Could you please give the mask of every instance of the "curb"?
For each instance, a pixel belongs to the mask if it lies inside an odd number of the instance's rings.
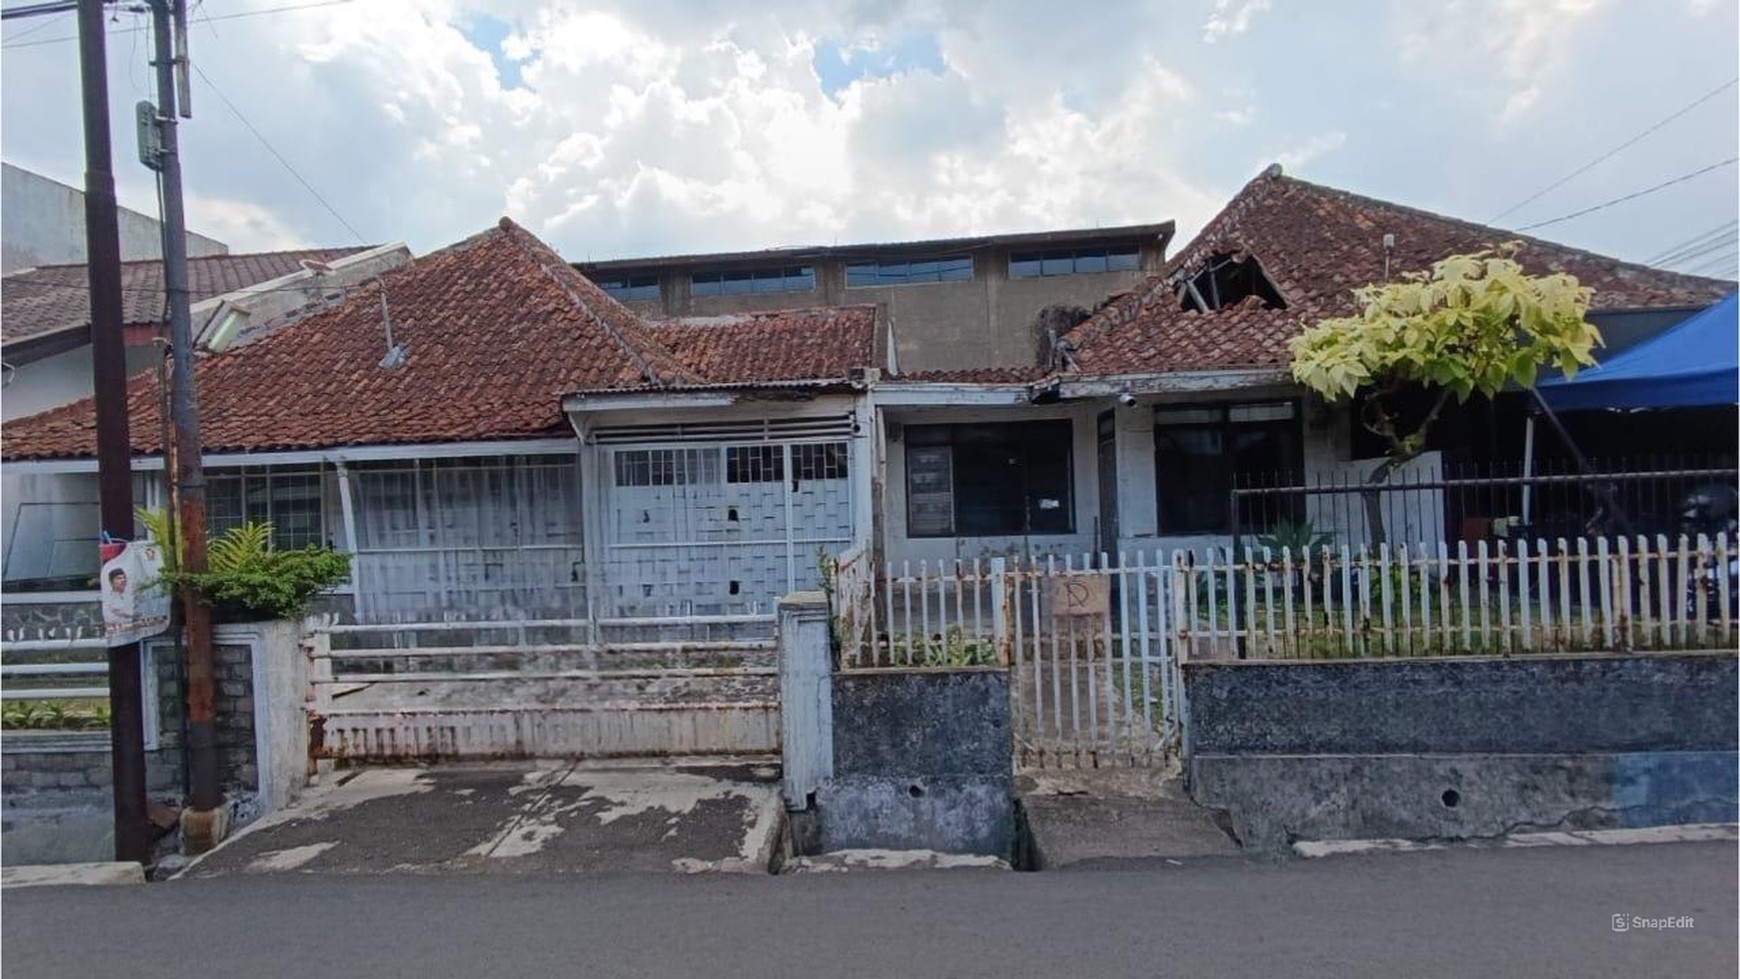
[[[0,888],[7,889],[43,886],[105,886],[142,884],[146,882],[143,865],[130,862],[104,862],[49,865],[6,866],[0,869]]]
[[[1293,853],[1306,859],[1379,852],[1421,852],[1451,849],[1492,849],[1555,846],[1603,846],[1740,840],[1740,827],[1733,824],[1688,824],[1675,826],[1579,831],[1558,831],[1515,834],[1494,839],[1449,841],[1417,841],[1398,839],[1380,839],[1296,842],[1292,846]]]

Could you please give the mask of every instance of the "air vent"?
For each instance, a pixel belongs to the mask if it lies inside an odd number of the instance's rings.
[[[647,443],[787,441],[799,439],[832,439],[849,438],[852,434],[852,417],[848,414],[837,415],[721,422],[700,422],[659,425],[624,426],[595,429],[592,435],[593,444],[612,445]]]

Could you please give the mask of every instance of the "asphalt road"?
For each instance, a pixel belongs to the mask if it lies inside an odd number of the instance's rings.
[[[1631,846],[1445,851],[1261,864],[1240,858],[1031,874],[985,871],[859,872],[778,877],[645,875],[621,877],[339,876],[298,873],[188,880],[141,887],[11,889],[0,907],[0,968],[13,977],[234,975],[250,977],[649,976],[757,977],[1098,976],[1734,976],[1736,972],[1736,848],[1731,842]],[[1692,916],[1690,929],[1613,931],[1613,915]]]

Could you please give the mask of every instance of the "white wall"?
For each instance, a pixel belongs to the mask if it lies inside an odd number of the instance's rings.
[[[0,166],[0,275],[41,265],[79,263],[86,261],[84,193],[80,190],[8,163]],[[117,212],[122,261],[158,259],[161,254],[161,234],[158,220],[123,207]],[[228,254],[228,245],[192,231],[186,233],[189,257]]]
[[[87,344],[21,365],[16,365],[16,370],[7,372],[8,379],[0,390],[0,419],[8,421],[34,414],[90,396],[94,389],[91,347]],[[158,359],[157,346],[147,345],[127,349],[127,372],[129,377],[156,363]]]
[[[931,424],[1000,423],[1064,419],[1072,420],[1072,486],[1075,521],[1073,533],[1023,536],[952,537],[909,537],[907,531],[907,503],[904,440],[888,439],[883,511],[886,559],[898,568],[901,562],[970,560],[1031,555],[1039,558],[1072,556],[1079,557],[1097,549],[1098,482],[1097,473],[1096,418],[1105,406],[1095,403],[1080,402],[1060,405],[989,408],[884,408],[883,427]]]

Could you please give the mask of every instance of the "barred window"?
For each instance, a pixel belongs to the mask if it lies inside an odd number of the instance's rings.
[[[848,444],[843,441],[817,444],[802,444],[793,446],[793,465],[798,480],[843,479],[848,477]]]
[[[615,485],[622,487],[683,485],[715,483],[719,482],[718,457],[716,452],[699,449],[650,449],[646,450],[622,450],[615,453]]]
[[[272,546],[279,551],[326,545],[324,478],[317,472],[253,472],[208,476],[206,492],[207,529],[214,536],[248,522],[272,524]]]
[[[752,483],[781,482],[784,478],[784,454],[782,448],[776,445],[753,445],[749,446],[728,446],[725,450],[726,482],[731,483]]]

